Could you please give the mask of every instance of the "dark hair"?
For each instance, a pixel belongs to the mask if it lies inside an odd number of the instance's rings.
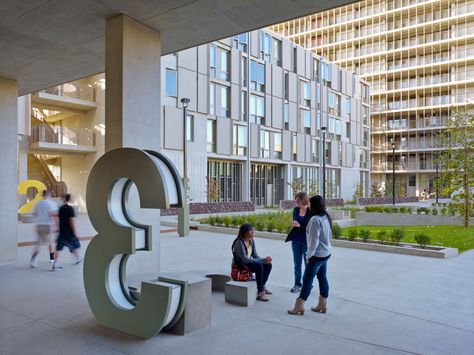
[[[310,197],[310,209],[313,216],[315,215],[319,215],[320,216],[325,215],[328,219],[330,225],[332,230],[332,220],[328,213],[326,209],[325,202],[325,201],[322,196],[318,195],[317,195]]]
[[[231,249],[233,250],[236,242],[239,240],[244,240],[246,234],[253,229],[253,226],[249,223],[245,223],[240,226],[238,234],[235,240],[233,241]]]
[[[64,201],[66,202],[70,202],[71,198],[71,194],[65,194],[64,197]]]
[[[44,191],[43,189],[42,196],[45,197],[46,197],[50,195],[49,191],[46,189]]]

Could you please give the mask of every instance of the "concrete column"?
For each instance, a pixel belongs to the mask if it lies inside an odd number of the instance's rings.
[[[161,48],[160,33],[124,15],[120,15],[107,21],[106,32],[106,90],[105,121],[106,125],[105,148],[106,152],[116,148],[125,147],[131,147],[143,149],[160,150],[161,113],[160,86],[160,66]]]
[[[17,252],[17,206],[18,164],[17,160],[18,152],[17,132],[18,128],[18,87],[16,81],[0,77],[0,183],[0,224],[1,228],[0,239],[0,264],[2,263],[16,260]]]
[[[118,148],[127,147],[159,151],[161,138],[161,89],[160,70],[161,48],[160,33],[124,15],[108,19],[106,26],[106,51],[105,130],[105,152]],[[132,218],[143,225],[152,225],[152,250],[145,253],[139,252],[130,256],[127,265],[127,278],[134,278],[137,274],[149,272],[159,272],[160,266],[160,244],[159,240],[160,220],[160,214],[158,210],[140,208],[139,197],[136,188],[132,188],[129,194],[128,203],[128,210]]]

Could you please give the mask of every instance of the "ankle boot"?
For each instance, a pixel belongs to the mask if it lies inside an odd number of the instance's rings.
[[[317,306],[311,308],[312,311],[322,313],[326,313],[327,311],[327,298],[325,298],[321,296],[319,296],[319,298]]]
[[[301,298],[297,298],[295,304],[294,308],[290,310],[288,310],[288,314],[297,315],[303,315],[304,313],[304,307],[305,301]]]

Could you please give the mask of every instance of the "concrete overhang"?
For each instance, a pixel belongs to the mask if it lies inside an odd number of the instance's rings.
[[[103,72],[105,67],[105,28],[107,19],[123,13],[160,32],[162,43],[162,54],[167,54],[208,42],[263,27],[280,22],[354,2],[354,0],[159,0],[23,0],[1,0],[0,6],[0,76],[18,81],[20,95],[25,94],[66,82]]]

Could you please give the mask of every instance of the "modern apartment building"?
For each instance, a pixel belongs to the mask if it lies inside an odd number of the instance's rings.
[[[163,56],[161,62],[162,102],[162,152],[174,162],[181,173],[183,169],[183,137],[186,128],[186,146],[191,200],[197,202],[209,200],[209,189],[218,190],[217,199],[224,201],[252,200],[258,205],[276,205],[282,199],[292,198],[290,183],[301,176],[307,188],[315,192],[322,181],[321,159],[326,158],[326,196],[352,199],[355,185],[360,184],[367,190],[369,178],[369,99],[368,84],[351,73],[269,31],[258,30],[185,50],[175,54]],[[31,97],[32,114],[29,145],[24,149],[22,160],[34,176],[33,164],[40,164],[53,174],[57,184],[65,183],[83,210],[87,176],[94,162],[103,154],[105,126],[104,105],[105,78],[100,75],[39,92]],[[181,98],[190,98],[185,120]],[[321,127],[327,127],[324,148]],[[29,153],[29,160],[24,157]]]
[[[396,179],[396,191],[410,195],[418,195],[425,190],[434,190],[435,168],[434,161],[439,150],[438,135],[443,132],[446,121],[453,111],[464,107],[474,99],[474,0],[366,0],[272,26],[272,30],[349,71],[356,73],[371,84],[371,179],[391,189],[392,165],[395,161]]]

